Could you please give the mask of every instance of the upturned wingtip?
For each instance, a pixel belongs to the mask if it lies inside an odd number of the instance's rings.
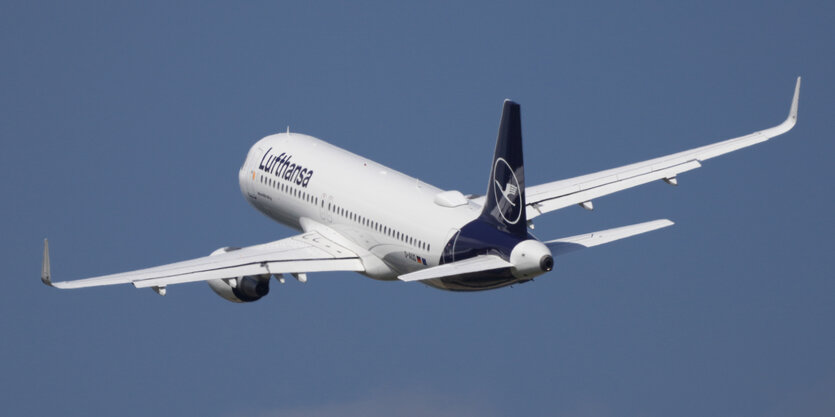
[[[797,121],[798,113],[799,94],[801,83],[801,78],[802,77],[798,76],[796,81],[796,85],[789,114],[788,118],[793,121]]]
[[[48,286],[52,287],[50,266],[49,251],[48,239],[44,238],[44,247],[42,268],[41,279],[44,284]]]

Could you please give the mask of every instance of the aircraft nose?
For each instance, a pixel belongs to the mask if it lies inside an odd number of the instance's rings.
[[[255,179],[255,174],[251,160],[250,154],[244,162],[239,170],[238,176],[239,186],[242,194],[246,197],[249,191],[250,185]]]
[[[239,186],[242,192],[245,192],[245,186],[247,183],[248,176],[246,171],[246,167],[245,165],[240,168],[238,175]]]

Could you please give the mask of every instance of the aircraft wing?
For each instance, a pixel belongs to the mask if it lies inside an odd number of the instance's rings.
[[[676,175],[700,167],[702,161],[740,149],[757,144],[784,133],[793,128],[797,120],[798,103],[801,80],[798,76],[789,114],[786,120],[779,125],[743,136],[673,154],[591,174],[529,187],[526,187],[526,215],[529,220],[547,212],[576,204],[580,204],[587,208],[591,208],[591,201],[599,197],[657,180],[664,180],[671,184],[676,185]]]
[[[167,285],[253,275],[334,271],[364,271],[364,266],[356,254],[326,238],[317,232],[309,232],[281,240],[171,264],[133,271],[71,281],[51,282],[48,243],[45,239],[42,273],[42,281],[47,285],[63,289],[69,289],[131,283],[137,288],[152,287],[163,288]]]

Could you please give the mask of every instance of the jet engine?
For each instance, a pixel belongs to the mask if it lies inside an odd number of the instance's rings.
[[[226,300],[239,303],[256,301],[269,293],[269,284],[271,275],[266,274],[264,275],[235,277],[231,278],[208,280],[207,282],[212,290],[217,294]],[[241,248],[227,247],[212,252],[211,256],[229,252],[240,249]]]

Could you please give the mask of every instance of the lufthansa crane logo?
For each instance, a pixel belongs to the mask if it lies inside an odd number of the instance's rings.
[[[497,158],[494,164],[493,173],[494,198],[499,215],[509,224],[515,224],[519,221],[522,212],[521,193],[520,184],[513,170],[504,158]]]

